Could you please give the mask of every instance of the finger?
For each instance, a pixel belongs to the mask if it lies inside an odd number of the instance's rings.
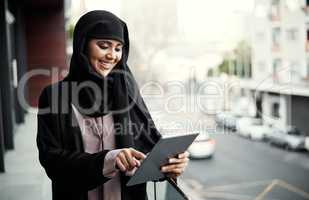
[[[135,160],[137,168],[138,167],[140,167],[141,163],[142,162],[138,160],[134,157],[132,158]]]
[[[174,169],[166,173],[178,174],[182,174],[184,171],[184,169],[182,168],[174,168]]]
[[[170,158],[169,160],[169,164],[176,163],[185,163],[189,162],[189,159],[186,157],[181,159],[174,158]]]
[[[179,159],[188,157],[189,155],[189,154],[186,150],[186,152],[180,154],[179,153],[177,157],[179,158]]]
[[[132,148],[131,149],[132,155],[139,160],[144,160],[146,158],[145,154]]]
[[[118,157],[123,165],[125,165],[123,166],[127,169],[131,168],[129,166],[129,164],[124,153],[122,152],[121,151],[118,155]]]
[[[136,164],[131,154],[131,151],[129,150],[124,150],[123,152],[127,161],[128,165],[129,163],[129,168],[131,169],[135,167],[136,165]]]
[[[175,169],[184,169],[187,165],[187,163],[180,163],[182,164],[178,164],[166,165],[161,168],[161,171],[165,173],[172,172],[174,172]]]
[[[126,168],[125,167],[120,160],[121,159],[117,157],[116,159],[116,163],[119,169],[124,172],[125,170],[126,172]]]

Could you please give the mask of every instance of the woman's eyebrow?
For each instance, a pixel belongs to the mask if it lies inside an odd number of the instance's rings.
[[[100,43],[107,43],[108,45],[112,45],[112,42],[107,40],[101,40],[97,42]],[[121,43],[117,43],[116,46],[121,46],[122,48],[123,44]]]
[[[98,43],[106,43],[110,45],[113,43],[107,40],[99,40]]]

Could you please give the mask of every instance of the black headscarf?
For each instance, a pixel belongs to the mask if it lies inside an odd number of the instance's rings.
[[[129,147],[134,145],[134,140],[132,136],[137,133],[132,129],[132,125],[139,130],[143,125],[144,135],[147,139],[140,144],[140,148],[152,146],[160,136],[155,127],[152,119],[138,89],[137,84],[127,64],[129,49],[129,37],[127,27],[123,21],[113,14],[109,12],[101,10],[95,11],[91,11],[82,16],[77,23],[74,31],[73,40],[73,54],[71,59],[69,75],[64,79],[70,82],[74,92],[78,94],[78,98],[72,100],[72,102],[81,114],[93,117],[97,117],[102,116],[108,113],[113,113],[116,131],[116,141],[118,147]],[[85,52],[87,43],[91,38],[104,39],[115,39],[123,43],[122,58],[110,73],[105,77],[97,73],[91,66]],[[97,88],[94,90],[89,87],[85,87],[86,83],[94,84]],[[102,99],[95,95],[99,94],[103,94]]]

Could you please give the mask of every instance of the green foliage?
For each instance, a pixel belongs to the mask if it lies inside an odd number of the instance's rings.
[[[229,75],[233,75],[237,76],[241,78],[250,78],[252,75],[252,71],[251,66],[252,68],[251,61],[251,50],[249,44],[245,41],[240,41],[233,51],[227,53],[223,59],[223,61],[216,67],[208,71],[208,76],[214,76],[214,72],[218,71],[218,75],[224,73]]]
[[[71,39],[73,39],[73,35],[75,26],[72,24],[69,25],[68,33],[69,39],[73,40]]]

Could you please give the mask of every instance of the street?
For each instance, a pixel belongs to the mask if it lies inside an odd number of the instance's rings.
[[[201,195],[207,199],[267,199],[296,200],[309,199],[309,156],[308,152],[291,152],[271,146],[267,143],[251,141],[240,137],[232,133],[226,134],[219,133],[211,135],[216,139],[216,151],[213,158],[204,160],[193,160],[191,161],[183,178],[192,184]]]
[[[300,200],[309,199],[309,152],[298,152],[288,151],[271,145],[266,142],[253,141],[242,137],[231,131],[223,130],[217,127],[214,121],[214,115],[206,115],[198,111],[192,109],[194,104],[184,104],[186,112],[180,112],[172,114],[164,112],[161,105],[166,101],[161,102],[153,99],[152,101],[148,101],[150,109],[162,110],[161,114],[157,115],[153,115],[158,126],[180,126],[188,131],[203,129],[210,133],[212,138],[216,139],[216,148],[214,156],[209,159],[191,160],[182,178],[187,183],[192,187],[195,192],[204,199],[237,200],[263,200],[267,199],[286,200]],[[173,106],[179,107],[179,102],[174,101]]]

